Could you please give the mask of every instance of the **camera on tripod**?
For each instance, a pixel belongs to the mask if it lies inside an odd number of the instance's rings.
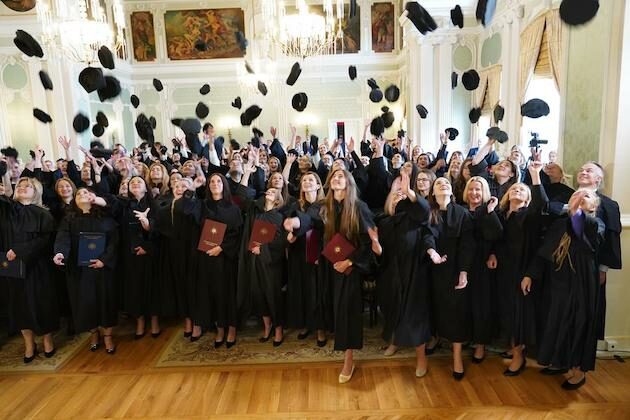
[[[529,143],[529,147],[532,148],[538,149],[540,144],[548,144],[548,140],[540,139],[539,138],[539,133],[531,132],[529,133],[532,137]]]

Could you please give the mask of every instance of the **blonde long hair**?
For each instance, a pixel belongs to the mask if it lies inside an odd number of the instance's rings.
[[[153,181],[150,174],[152,169],[157,166],[161,167],[162,173],[162,177],[160,181],[161,185],[160,192],[162,195],[167,193],[169,189],[169,185],[170,177],[166,168],[160,163],[156,162],[151,164],[146,173],[145,179],[149,191],[153,189],[157,185]]]
[[[503,211],[507,211],[509,208],[509,195],[510,191],[518,186],[524,186],[526,189],[528,193],[528,198],[526,201],[526,206],[530,206],[529,205],[531,201],[531,190],[528,185],[518,182],[511,185],[500,200],[500,209]]]
[[[32,186],[34,190],[34,195],[31,204],[42,208],[47,208],[43,204],[42,200],[43,192],[43,187],[40,181],[34,178],[25,177],[21,177],[17,182],[13,195],[13,199],[17,201],[17,190],[20,183],[27,182]]]
[[[356,245],[358,244],[359,230],[359,225],[358,196],[356,183],[350,172],[345,169],[336,169],[327,177],[331,181],[334,174],[339,171],[343,172],[346,182],[346,192],[341,213],[339,233],[346,237],[350,241]],[[324,223],[324,240],[329,241],[336,233],[337,216],[335,210],[335,206],[334,191],[330,187],[324,199],[324,204],[320,210],[320,214]]]
[[[473,182],[477,182],[481,184],[482,194],[482,203],[484,204],[488,202],[491,198],[491,194],[488,183],[486,179],[480,176],[473,176],[467,181],[463,191],[463,195],[462,197],[464,202],[468,204],[468,197],[467,197],[470,187]]]

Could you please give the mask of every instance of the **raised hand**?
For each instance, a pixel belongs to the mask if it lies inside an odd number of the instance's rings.
[[[455,287],[456,290],[460,290],[465,288],[466,287],[468,283],[467,276],[467,272],[460,272],[458,280],[458,284]]]
[[[270,133],[273,139],[275,139],[277,134],[277,130],[274,126],[270,127]]]
[[[496,208],[498,204],[499,203],[497,198],[495,197],[491,197],[487,203],[487,210],[488,214],[493,212]]]
[[[448,138],[445,132],[441,132],[443,133],[440,133],[440,140],[443,145],[446,145],[448,140]]]
[[[350,137],[350,138],[349,142],[347,146],[348,146],[348,152],[350,153],[354,151],[355,149],[355,141],[353,137]]]
[[[60,253],[58,253],[53,257],[53,261],[56,265],[61,266],[65,265],[64,260],[64,255]]]
[[[69,139],[65,136],[60,136],[58,139],[59,144],[61,145],[64,150],[68,150],[70,148],[71,140]]]

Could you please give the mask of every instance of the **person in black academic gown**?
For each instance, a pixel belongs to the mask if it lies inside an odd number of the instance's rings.
[[[431,269],[433,312],[435,319],[435,329],[438,336],[448,339],[452,343],[453,351],[453,377],[460,381],[464,376],[464,366],[462,358],[462,343],[469,341],[471,337],[470,292],[467,286],[475,251],[472,218],[467,210],[454,202],[452,186],[448,179],[441,177],[434,182],[429,197],[431,206],[430,227],[433,234],[434,247],[427,246],[427,254],[434,263]]]
[[[158,318],[160,301],[158,283],[153,279],[155,258],[155,251],[148,233],[156,209],[151,210],[153,202],[147,189],[146,181],[141,176],[132,176],[128,183],[128,198],[108,196],[112,212],[120,227],[120,266],[119,274],[124,277],[122,282],[123,302],[123,309],[132,315],[136,320],[136,327],[135,338],[140,340],[145,334],[145,317],[151,316],[151,333],[154,338],[159,337],[160,331]]]
[[[107,203],[85,188],[79,188],[71,206],[59,227],[54,246],[54,263],[59,266],[65,266],[70,302],[74,316],[76,332],[92,331],[90,350],[95,351],[99,344],[99,328],[102,328],[107,353],[112,354],[116,351],[112,339],[112,327],[117,324],[117,304],[114,271],[117,262],[118,226],[112,218],[105,215],[97,206],[103,206]],[[102,233],[106,238],[105,251],[87,267],[78,265],[79,243],[81,232]]]
[[[409,172],[403,170],[400,177],[395,179],[385,205],[385,211],[388,216],[378,223],[378,240],[383,250],[374,250],[378,258],[379,266],[377,273],[377,286],[379,306],[384,316],[383,338],[391,344],[385,352],[386,356],[393,355],[399,346],[415,347],[417,356],[416,377],[423,377],[427,371],[427,361],[425,355],[425,344],[431,339],[430,310],[430,286],[429,263],[424,246],[423,235],[430,235],[427,227],[430,211],[428,201],[411,189]]]
[[[473,235],[475,243],[475,251],[470,272],[468,276],[468,285],[471,302],[472,328],[472,342],[476,345],[472,359],[474,363],[481,363],[485,357],[485,345],[490,344],[496,333],[496,311],[493,300],[496,283],[494,275],[497,264],[493,249],[494,242],[501,238],[504,230],[495,208],[499,205],[496,197],[491,197],[488,184],[484,177],[475,176],[469,179],[462,192],[462,196],[472,217],[473,223]]]
[[[262,316],[265,331],[259,341],[264,342],[268,341],[272,332],[272,326],[275,327],[273,343],[275,347],[280,346],[284,339],[285,312],[284,297],[282,292],[286,242],[286,236],[282,231],[283,215],[279,210],[284,204],[280,190],[270,187],[263,196],[254,201],[247,201],[245,205],[245,213],[242,239],[240,248],[238,265],[237,306],[242,319],[252,315]],[[255,220],[261,220],[273,224],[276,228],[276,235],[271,243],[259,245],[249,246]],[[248,164],[245,168],[246,175],[242,178],[241,183],[247,182],[247,176],[255,171],[255,166]]]
[[[50,258],[54,231],[54,220],[49,211],[43,208],[42,201],[43,188],[40,182],[31,178],[20,178],[16,185],[13,199],[0,195],[0,248],[6,261],[24,265],[23,278],[7,277],[9,332],[21,331],[25,342],[24,363],[30,363],[38,353],[34,340],[34,335],[44,335],[44,348],[46,357],[53,357],[55,350],[51,333],[58,328],[58,313],[55,281],[51,275],[52,263]]]
[[[500,202],[501,211],[500,216],[504,233],[502,238],[495,245],[497,264],[497,302],[499,309],[499,336],[510,341],[512,348],[512,360],[510,366],[503,372],[507,376],[517,376],[523,371],[526,361],[523,349],[527,345],[534,345],[536,341],[537,302],[543,297],[534,293],[524,296],[521,290],[521,282],[537,251],[540,242],[542,216],[548,202],[539,174],[543,164],[538,161],[532,161],[528,167],[532,182],[531,188],[522,183],[516,183],[509,188]]]
[[[316,262],[308,261],[307,254],[307,240],[311,241],[309,246],[319,246],[321,242],[321,232],[314,228],[307,236],[305,232],[293,232],[289,234],[288,258],[287,267],[288,274],[287,293],[287,326],[301,329],[297,339],[304,340],[311,332],[317,330],[317,336],[318,344],[325,343],[325,331],[327,327],[321,303],[320,294],[329,289],[324,287],[317,274],[317,267]],[[285,222],[289,231],[293,231],[293,218],[298,216],[298,212],[306,213],[317,202],[324,198],[322,182],[316,172],[307,172],[300,177],[299,199],[286,207],[282,211],[289,217]],[[314,251],[318,254],[322,250],[318,249]]]
[[[544,277],[549,296],[545,321],[538,345],[537,359],[540,364],[547,367],[541,371],[546,374],[569,372],[569,377],[562,385],[563,389],[574,390],[582,386],[586,380],[586,371],[594,370],[597,342],[597,324],[598,296],[600,292],[598,270],[596,263],[596,253],[604,237],[605,227],[602,221],[596,217],[599,198],[594,191],[582,190],[573,194],[569,201],[569,211],[567,215],[556,220],[547,231],[537,257],[520,285],[525,296],[536,288],[539,281]]]
[[[362,289],[363,275],[368,273],[374,261],[368,229],[373,228],[372,214],[366,204],[359,199],[356,185],[351,174],[346,169],[333,169],[329,175],[330,188],[319,208],[308,212],[309,218],[305,218],[304,223],[322,223],[324,232],[323,248],[338,232],[353,244],[355,251],[346,259],[333,264],[322,256],[319,260],[320,276],[332,289],[335,340],[334,349],[338,351],[344,351],[344,365],[339,376],[339,383],[347,383],[351,378],[355,368],[353,361],[353,350],[363,348]],[[300,221],[300,227],[293,225],[295,229],[309,230],[311,226],[302,226]],[[348,268],[352,268],[351,272],[347,275]]]
[[[177,209],[181,200],[181,209],[184,214],[192,215],[196,224],[202,229],[206,219],[227,225],[222,244],[203,253],[196,250],[197,266],[195,288],[196,301],[193,312],[194,324],[208,328],[216,323],[217,333],[213,347],[218,348],[225,342],[228,349],[236,342],[237,313],[236,292],[237,259],[241,236],[241,231],[243,222],[240,209],[237,205],[232,203],[230,190],[225,176],[217,172],[209,176],[207,198],[203,200],[191,200],[188,193],[178,202]],[[228,327],[227,340],[224,334]]]

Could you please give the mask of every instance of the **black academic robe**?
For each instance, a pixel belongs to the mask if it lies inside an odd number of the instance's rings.
[[[379,230],[379,239],[384,253],[378,258],[377,281],[378,302],[384,318],[383,339],[396,345],[416,347],[429,341],[431,337],[430,300],[431,290],[429,270],[431,263],[426,254],[427,249],[424,245],[423,237],[431,234],[427,227],[430,211],[428,202],[417,194],[417,202],[413,203],[408,200],[397,203],[395,215],[382,219],[378,224]]]
[[[227,228],[221,245],[222,251],[218,256],[211,257],[195,248],[196,258],[196,271],[194,283],[195,302],[193,313],[193,320],[196,325],[211,327],[215,323],[219,327],[237,326],[236,282],[238,254],[243,221],[239,207],[230,202],[216,201],[209,198],[205,200],[193,200],[185,197],[181,200],[183,213],[191,215],[201,231],[206,220],[211,220],[226,224]]]
[[[12,249],[18,259],[24,263],[25,269],[25,278],[15,278],[7,277],[9,331],[13,333],[24,329],[33,330],[36,335],[49,334],[58,328],[58,311],[55,280],[51,275],[52,266],[52,246],[54,230],[54,220],[48,210],[35,205],[24,205],[4,196],[0,196],[0,251],[6,259],[6,252]]]
[[[559,219],[549,228],[536,258],[527,273],[532,279],[532,290],[538,287],[539,280],[544,278],[548,292],[545,311],[546,315],[539,336],[537,359],[540,364],[562,369],[580,367],[583,372],[594,370],[597,344],[597,314],[600,289],[598,270],[596,263],[596,252],[604,237],[605,228],[603,222],[595,217],[582,215],[584,231],[578,238],[571,225],[571,219],[567,216]],[[570,235],[569,253],[559,268],[553,255],[565,234]]]
[[[116,286],[114,271],[117,261],[118,248],[118,224],[110,217],[101,217],[89,214],[69,215],[62,220],[58,230],[54,246],[54,254],[60,253],[64,256],[67,284],[76,332],[81,332],[100,327],[108,328],[116,325],[118,306]],[[78,260],[79,240],[81,232],[102,233],[106,235],[106,245],[104,253],[97,258],[104,263],[104,267],[99,269],[78,266]]]
[[[465,208],[454,203],[450,203],[445,211],[440,211],[441,221],[430,225],[434,238],[436,250],[441,256],[446,255],[448,260],[441,264],[432,264],[431,271],[433,309],[435,328],[438,335],[452,342],[464,342],[470,340],[471,332],[470,289],[466,287],[458,290],[454,289],[458,284],[460,272],[471,273],[472,263],[475,252],[475,244],[473,234],[473,225],[471,215]]]
[[[351,273],[349,275],[337,272],[329,261],[321,255],[319,261],[319,274],[323,283],[328,285],[332,291],[333,327],[335,334],[334,350],[343,351],[350,349],[361,349],[363,345],[363,316],[362,285],[363,277],[371,271],[374,261],[368,229],[374,226],[372,213],[364,202],[357,200],[357,208],[359,216],[359,232],[358,239],[354,242],[355,250],[348,258],[353,264]],[[304,220],[305,223],[323,226],[320,209],[321,204],[316,204],[307,214],[311,220]],[[339,232],[343,204],[335,201],[334,206],[336,224],[335,231]],[[324,249],[326,245],[324,241],[323,245]],[[308,225],[303,228],[308,229]]]
[[[527,296],[522,295],[521,282],[528,268],[535,256],[540,243],[540,238],[542,215],[548,201],[543,186],[535,185],[531,187],[532,199],[528,207],[524,207],[508,216],[506,212],[501,212],[500,216],[504,233],[502,239],[498,241],[495,246],[497,261],[497,303],[499,310],[499,336],[509,340],[514,340],[514,345],[526,344],[531,345],[536,344],[536,321],[540,317],[536,311],[537,305],[543,299],[542,288],[533,289]]]
[[[496,335],[497,325],[496,327],[497,311],[493,298],[495,294],[496,285],[495,270],[488,269],[487,264],[488,257],[494,252],[493,243],[500,239],[503,233],[503,228],[498,215],[495,211],[488,213],[486,204],[470,212],[473,220],[473,234],[475,245],[471,268],[468,274],[468,283],[472,321],[472,342],[479,344],[489,344]]]
[[[143,316],[152,316],[160,314],[160,294],[159,285],[154,276],[157,260],[157,254],[149,232],[145,231],[135,216],[134,211],[143,211],[152,206],[152,202],[147,193],[140,201],[121,197],[108,196],[107,200],[114,218],[118,222],[120,231],[120,243],[119,250],[120,266],[116,273],[120,276],[119,284],[122,295],[122,309],[136,318]],[[156,210],[154,206],[147,215],[152,225]],[[141,247],[146,251],[146,255],[136,255],[134,248]]]
[[[271,317],[273,325],[277,327],[285,325],[285,311],[284,298],[282,290],[285,259],[286,235],[282,225],[284,218],[279,209],[264,211],[265,197],[261,198],[247,204],[244,220],[243,231],[239,252],[237,294],[237,308],[241,319],[245,319],[251,315]],[[276,235],[272,243],[260,245],[260,255],[254,254],[248,249],[254,221],[258,219],[269,222],[276,226]]]

